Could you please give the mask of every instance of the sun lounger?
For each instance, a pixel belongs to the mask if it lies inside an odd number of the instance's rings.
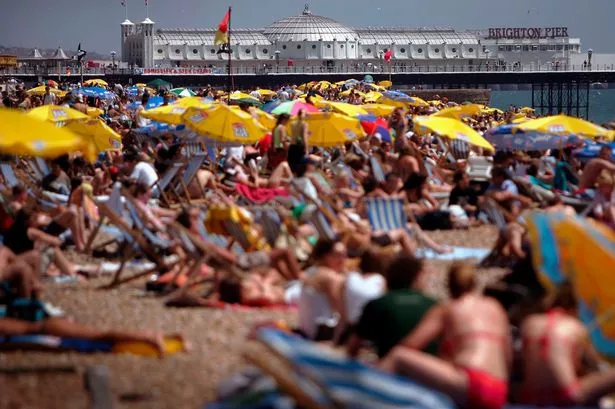
[[[385,182],[385,175],[381,165],[377,158],[375,156],[371,156],[369,159],[370,165],[372,172],[373,175],[375,179],[378,183],[382,183]]]
[[[280,365],[275,366],[265,358],[249,354],[247,359],[274,378],[283,392],[290,395],[300,404],[309,408],[355,408],[390,409],[394,408],[433,409],[452,409],[456,407],[452,400],[443,394],[423,386],[407,378],[386,373],[340,354],[326,349],[315,343],[303,339],[295,335],[268,328],[260,329],[256,337],[275,355]]]
[[[467,160],[467,167],[466,172],[469,176],[472,181],[489,181],[491,178],[491,171],[493,167],[493,163],[491,157],[478,156],[473,157],[469,157]]]
[[[184,165],[183,163],[173,163],[169,169],[165,172],[159,180],[155,182],[153,186],[151,186],[152,190],[152,197],[155,198],[161,197],[168,207],[170,203],[165,193],[166,189],[170,186],[172,181],[176,178],[177,174]]]
[[[399,198],[366,198],[365,203],[367,208],[368,220],[374,232],[385,232],[400,229],[406,229],[408,219],[404,209],[404,201]]]

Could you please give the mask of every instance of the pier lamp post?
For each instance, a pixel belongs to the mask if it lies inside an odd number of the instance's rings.
[[[111,51],[110,54],[112,58],[112,73],[115,74],[115,63],[116,51]]]
[[[276,67],[276,72],[280,73],[279,72],[280,56],[280,51],[278,50],[275,51]]]
[[[592,59],[593,51],[592,49],[588,49],[587,51],[588,61],[588,69],[591,70],[592,68]]]

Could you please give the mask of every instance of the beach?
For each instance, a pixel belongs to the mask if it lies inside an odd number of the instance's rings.
[[[83,373],[89,365],[104,365],[109,368],[112,394],[117,397],[124,395],[140,395],[146,399],[141,402],[118,401],[117,409],[201,408],[205,402],[214,400],[217,384],[246,366],[241,354],[249,348],[259,347],[245,339],[250,329],[256,323],[273,319],[281,319],[295,325],[297,314],[295,310],[275,311],[254,308],[237,311],[202,308],[194,309],[166,308],[160,298],[144,293],[144,281],[112,290],[97,290],[97,286],[108,282],[109,278],[105,277],[78,284],[50,284],[45,286],[45,298],[54,305],[61,308],[76,321],[105,328],[134,328],[183,333],[194,349],[188,354],[178,354],[162,359],[115,354],[96,354],[28,352],[0,353],[0,368],[74,365],[77,369],[77,374],[36,374],[12,375],[0,374],[0,388],[4,397],[0,400],[0,408],[62,409],[87,407],[88,395],[84,388]],[[494,226],[484,226],[467,230],[428,232],[430,236],[444,244],[474,247],[490,247],[497,236]],[[428,262],[425,283],[428,292],[440,298],[446,296],[444,277],[451,262]],[[503,268],[480,269],[480,280],[493,281],[504,274]]]

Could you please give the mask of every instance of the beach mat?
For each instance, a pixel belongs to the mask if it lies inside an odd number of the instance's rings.
[[[417,257],[432,260],[449,261],[453,261],[471,259],[476,259],[480,262],[491,253],[491,249],[458,247],[453,247],[452,253],[440,254],[430,249],[418,249],[416,255]]]

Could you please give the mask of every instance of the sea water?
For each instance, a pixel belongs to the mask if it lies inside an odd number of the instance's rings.
[[[591,89],[589,92],[589,120],[595,123],[600,124],[615,120],[615,89]],[[532,100],[532,91],[492,91],[491,94],[490,106],[506,110],[511,104],[520,107],[531,106]],[[584,114],[584,107],[579,111]]]

